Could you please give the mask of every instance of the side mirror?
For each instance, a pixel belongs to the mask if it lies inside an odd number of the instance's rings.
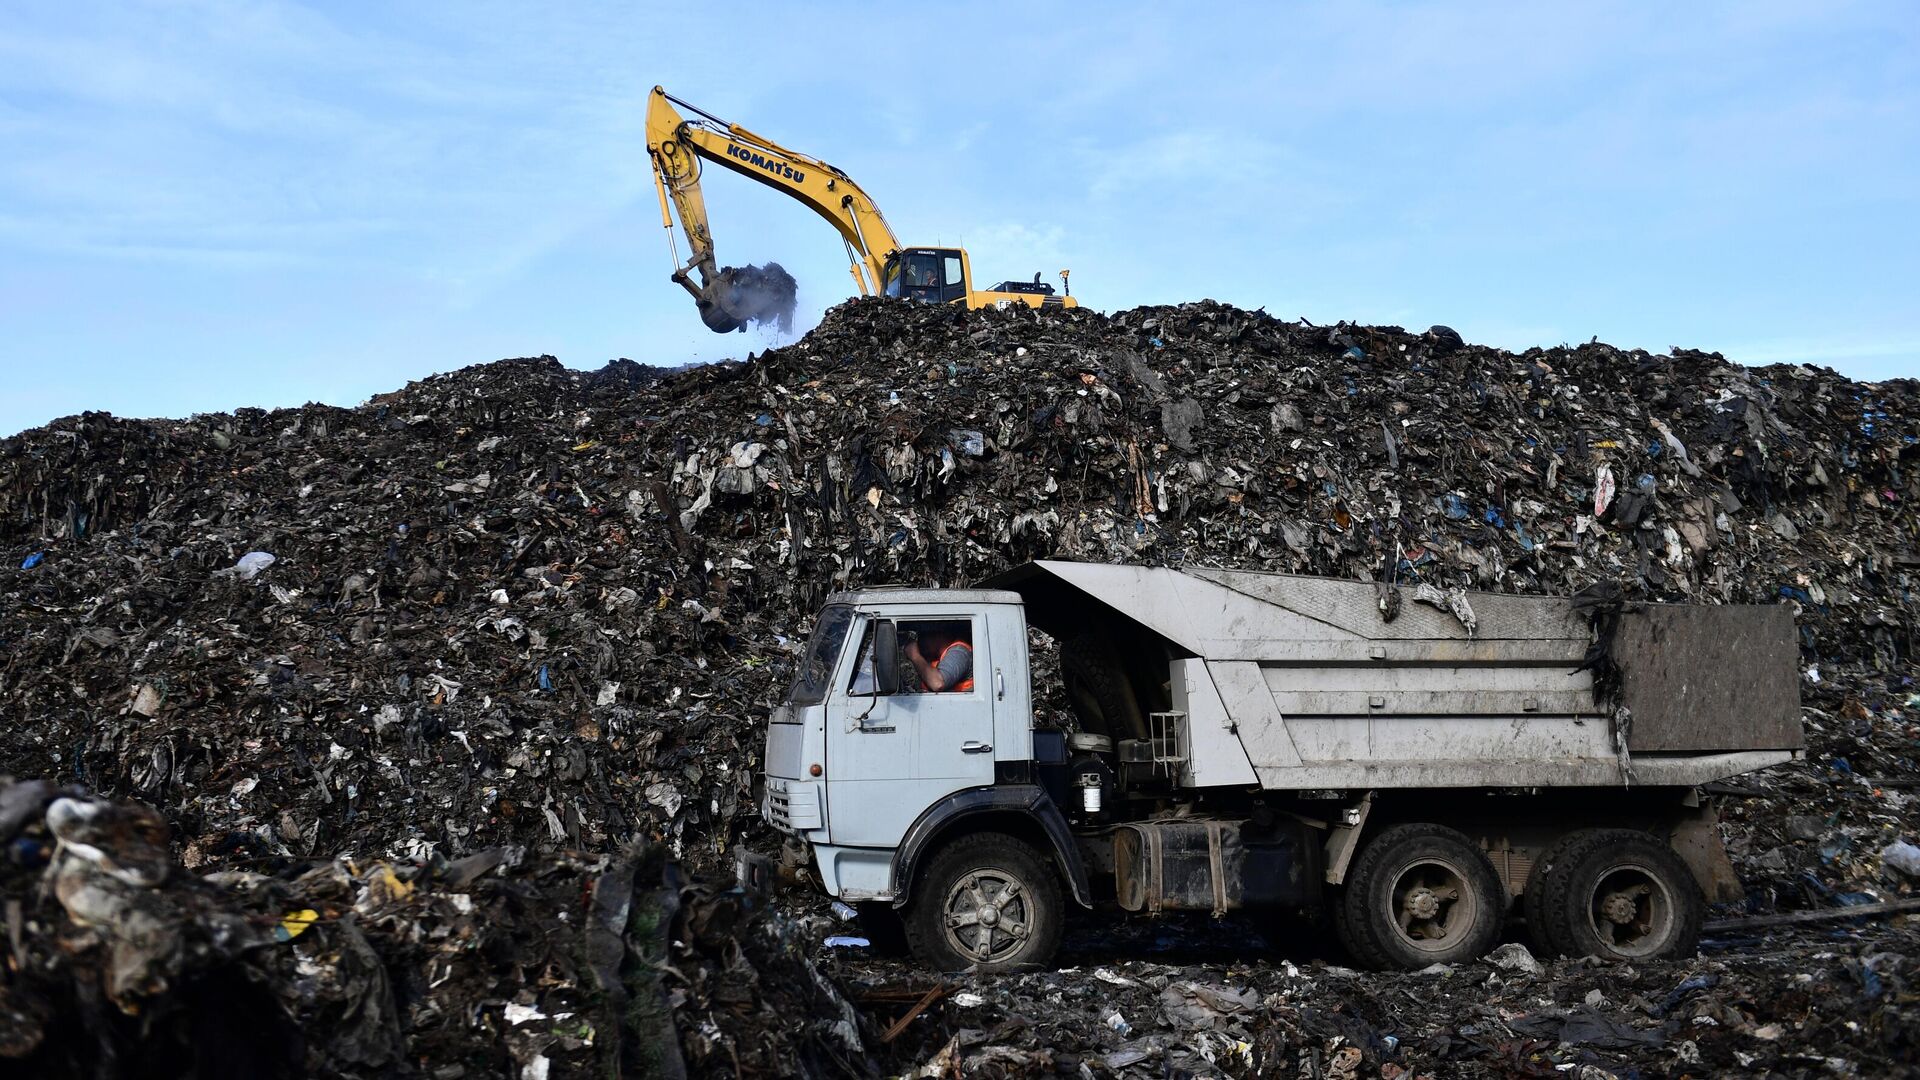
[[[880,620],[875,623],[873,639],[873,667],[876,695],[896,695],[900,690],[899,655],[897,629],[893,620]]]

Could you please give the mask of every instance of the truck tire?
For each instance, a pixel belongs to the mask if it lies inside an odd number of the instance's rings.
[[[1541,915],[1554,949],[1573,956],[1592,955],[1611,960],[1641,960],[1690,956],[1696,950],[1706,904],[1696,880],[1681,858],[1665,843],[1649,833],[1628,829],[1598,829],[1580,832],[1542,876]]]
[[[1062,643],[1059,650],[1062,678],[1070,706],[1086,732],[1105,735],[1117,742],[1123,739],[1147,737],[1147,723],[1136,693],[1111,645],[1094,634],[1086,633]]]
[[[972,967],[986,972],[1046,965],[1052,958],[1060,941],[1064,911],[1059,880],[1047,858],[1026,842],[1001,833],[974,833],[961,837],[941,849],[915,884],[905,921],[909,947],[922,966],[938,971],[956,971]]]
[[[1493,865],[1483,850],[1462,833],[1436,824],[1414,823],[1391,826],[1369,841],[1351,866],[1336,917],[1337,929],[1357,961],[1375,968],[1419,969],[1437,963],[1469,962],[1487,953],[1497,941],[1505,918],[1506,894]]]
[[[1522,915],[1530,937],[1544,956],[1566,952],[1565,944],[1555,940],[1544,902],[1546,875],[1557,865],[1561,864],[1569,847],[1596,830],[1578,830],[1564,834],[1552,843],[1536,861],[1530,871],[1521,899]]]

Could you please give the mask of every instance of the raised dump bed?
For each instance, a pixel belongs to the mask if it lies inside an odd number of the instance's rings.
[[[1772,606],[1645,604],[1455,592],[1271,573],[1043,561],[1027,564],[984,584],[1020,593],[1030,623],[1062,642],[1063,669],[1083,726],[1176,773],[1179,785],[1198,788],[1253,785],[1275,790],[1652,785],[1691,786],[1789,760],[1803,748],[1798,699],[1796,642],[1791,608]]]

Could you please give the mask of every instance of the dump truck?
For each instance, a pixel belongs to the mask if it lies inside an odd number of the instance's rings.
[[[882,935],[898,934],[923,965],[942,970],[1047,964],[1073,908],[1146,915],[1183,911],[1326,919],[1354,959],[1370,967],[1411,969],[1483,956],[1517,916],[1542,951],[1632,960],[1692,953],[1707,902],[1741,895],[1718,830],[1719,781],[1803,754],[1797,642],[1791,607],[1634,603],[1600,593],[1569,598],[1506,595],[1248,571],[1038,561],[965,589],[867,588],[830,595],[767,730],[761,812],[789,838],[790,863]],[[1038,718],[1031,658],[1052,645],[1061,678]],[[741,874],[757,883],[780,869],[769,856],[741,854]],[[959,642],[971,663],[948,664]]]

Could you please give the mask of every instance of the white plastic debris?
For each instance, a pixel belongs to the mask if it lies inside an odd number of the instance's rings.
[[[1542,974],[1544,968],[1532,955],[1525,945],[1515,942],[1509,942],[1498,947],[1483,958],[1489,964],[1506,971],[1535,976]]]
[[[234,576],[244,580],[252,580],[278,560],[272,553],[261,551],[252,551],[243,555],[234,566],[214,572],[215,576]]]
[[[150,684],[143,683],[136,690],[129,710],[138,715],[150,717],[155,716],[161,708],[163,698],[159,691]]]
[[[504,1010],[504,1017],[508,1023],[517,1026],[534,1020],[545,1019],[546,1015],[535,1006],[508,1003]]]
[[[1880,853],[1883,864],[1910,878],[1920,879],[1920,847],[1903,840],[1888,844]]]

